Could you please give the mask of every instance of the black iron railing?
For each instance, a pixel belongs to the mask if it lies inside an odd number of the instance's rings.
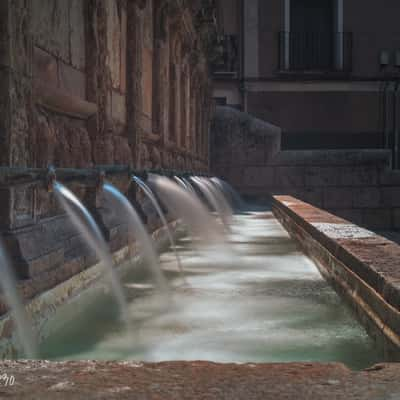
[[[279,70],[284,71],[297,71],[336,72],[350,72],[352,68],[352,33],[308,32],[279,32]]]

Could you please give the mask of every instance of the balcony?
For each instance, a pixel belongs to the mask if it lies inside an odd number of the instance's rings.
[[[218,42],[216,48],[217,55],[212,63],[212,70],[215,77],[237,77],[239,69],[239,44],[237,35],[220,35],[218,38]]]
[[[279,32],[279,71],[283,73],[287,72],[292,73],[312,73],[316,74],[337,73],[350,73],[352,68],[352,33],[308,32]]]

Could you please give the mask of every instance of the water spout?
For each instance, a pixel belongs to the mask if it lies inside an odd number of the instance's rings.
[[[174,180],[181,186],[186,190],[190,190],[186,183],[179,177],[178,176],[174,176]]]
[[[177,217],[182,217],[184,221],[189,227],[193,235],[201,238],[203,242],[211,244],[223,244],[225,241],[223,230],[220,226],[196,196],[192,193],[184,189],[174,181],[168,178],[152,174],[149,177],[150,182],[171,213]]]
[[[239,194],[230,184],[223,180],[216,177],[214,177],[210,179],[217,187],[219,187],[226,196],[228,199],[230,196],[233,207],[240,210],[245,208],[245,205],[243,200]]]
[[[151,238],[143,224],[137,212],[129,201],[119,190],[109,183],[105,183],[103,188],[108,200],[114,205],[115,209],[123,211],[123,218],[127,220],[130,228],[142,246],[144,260],[146,260],[156,282],[160,289],[162,294],[166,297],[169,297],[169,287],[161,269],[158,257],[153,246]]]
[[[0,283],[1,290],[5,297],[7,303],[10,308],[12,318],[16,327],[16,332],[26,358],[32,359],[37,357],[37,345],[33,333],[32,328],[25,311],[23,303],[17,289],[16,279],[7,256],[3,247],[2,243],[0,243],[0,272],[1,276]]]
[[[191,177],[191,181],[194,182],[207,201],[218,215],[220,217],[225,229],[229,231],[229,224],[222,206],[214,191],[210,189],[208,185],[199,177]]]
[[[109,278],[113,294],[119,306],[123,320],[127,321],[127,304],[120,281],[113,267],[113,261],[109,251],[108,246],[97,224],[92,216],[86,208],[72,192],[57,181],[54,185],[54,192],[58,200],[70,218],[75,227],[83,236],[89,248],[98,255],[105,270],[105,275]]]
[[[218,200],[221,206],[222,211],[227,219],[230,221],[233,215],[233,210],[228,201],[223,191],[220,187],[216,185],[208,178],[201,178],[204,182],[214,194],[215,196]]]
[[[182,178],[184,177],[180,178],[190,192],[197,197],[197,194],[193,186],[189,180],[190,179]]]
[[[217,212],[217,213],[221,218],[220,212],[220,208],[218,203],[213,194],[203,182],[198,178],[194,176],[190,178],[191,182],[193,182],[200,192],[204,197],[207,203],[211,206],[211,210]]]
[[[175,256],[177,263],[177,265],[184,281],[185,281],[184,271],[182,265],[180,257],[176,249],[176,245],[171,230],[164,214],[154,194],[150,188],[145,182],[138,177],[134,175],[133,179],[139,186],[143,191],[153,205],[166,230],[167,234],[170,244],[172,250]]]

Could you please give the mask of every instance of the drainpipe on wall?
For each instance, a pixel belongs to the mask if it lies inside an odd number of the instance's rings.
[[[247,110],[246,104],[245,85],[245,66],[244,41],[245,31],[244,33],[245,25],[244,21],[245,9],[245,0],[240,0],[240,16],[241,14],[240,23],[240,43],[241,41],[240,48],[240,69],[239,90],[241,97],[242,107],[242,111],[246,112]]]
[[[388,124],[387,123],[387,93],[388,83],[387,81],[383,81],[380,85],[380,90],[379,92],[382,97],[381,97],[382,129],[383,136],[384,146],[385,149],[389,149],[390,145],[389,132],[387,128]]]
[[[382,99],[383,106],[383,126],[384,144],[384,148],[391,151],[390,166],[392,169],[396,168],[396,154],[395,150],[396,144],[396,136],[397,124],[395,112],[396,108],[396,83],[392,80],[387,79],[383,83],[383,101]]]
[[[399,169],[399,143],[398,120],[397,110],[398,100],[399,95],[400,81],[398,80],[397,80],[394,85],[393,102],[393,137],[394,141],[393,152],[393,165],[394,169]]]

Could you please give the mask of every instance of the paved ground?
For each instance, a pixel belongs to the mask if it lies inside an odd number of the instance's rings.
[[[400,364],[381,364],[362,372],[352,372],[340,364],[216,364],[204,362],[178,362],[155,364],[144,364],[129,362],[78,362],[52,363],[44,361],[36,362],[2,362],[1,367],[1,377],[0,398],[53,400],[62,399],[219,399],[265,399],[281,400],[285,399],[308,400],[351,400],[355,399],[394,400],[400,399]],[[15,378],[14,386],[5,387],[4,373]]]

